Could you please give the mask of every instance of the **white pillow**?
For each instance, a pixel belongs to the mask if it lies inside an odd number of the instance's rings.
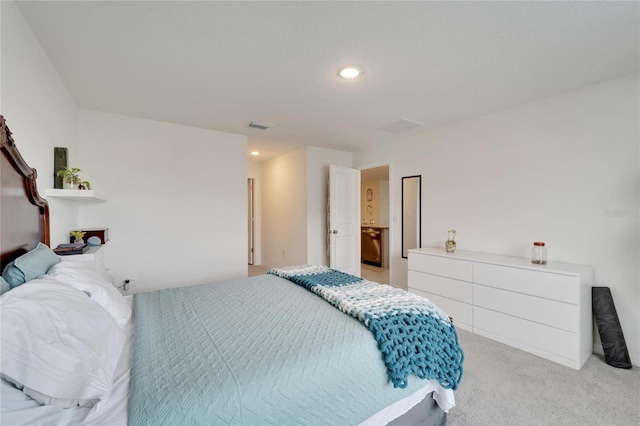
[[[5,294],[0,300],[1,330],[0,336],[2,361],[0,365],[0,372],[4,378],[13,383],[41,404],[53,404],[65,407],[76,406],[90,406],[97,401],[108,396],[111,391],[114,371],[123,349],[126,338],[123,331],[106,311],[84,293],[45,276],[28,282]]]
[[[122,328],[127,325],[132,313],[131,308],[122,294],[106,278],[107,275],[105,271],[100,271],[92,262],[72,261],[65,261],[57,264],[50,268],[47,275],[54,278],[59,281],[76,289],[88,293],[91,299],[99,303],[105,310],[111,314]]]

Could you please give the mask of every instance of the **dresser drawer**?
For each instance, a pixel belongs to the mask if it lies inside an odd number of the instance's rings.
[[[472,302],[472,283],[461,281],[411,270],[408,273],[408,286],[427,292],[471,304]]]
[[[578,362],[578,335],[566,331],[503,314],[474,306],[473,311],[473,331],[504,342],[541,356],[548,354],[553,354],[576,363]]]
[[[428,299],[442,310],[449,316],[453,318],[453,322],[455,326],[472,332],[472,306],[468,304],[445,297],[420,290],[409,287],[410,292]]]
[[[473,282],[484,285],[555,300],[578,305],[580,301],[580,291],[579,278],[575,276],[546,272],[542,270],[532,270],[479,263],[473,263]]]
[[[543,324],[568,331],[577,333],[579,330],[579,319],[578,306],[570,304],[546,299],[479,285],[473,285],[473,305],[509,315]]]
[[[423,255],[413,253],[409,253],[408,265],[408,269],[420,272],[423,272],[469,282],[472,280],[472,266],[471,262],[435,256]]]

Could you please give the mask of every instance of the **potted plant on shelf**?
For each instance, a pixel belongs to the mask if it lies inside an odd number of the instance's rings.
[[[84,242],[83,238],[86,233],[87,232],[79,231],[72,231],[71,230],[70,235],[74,237],[74,243],[79,244],[85,243]]]
[[[63,189],[78,189],[80,181],[79,172],[82,170],[78,168],[70,168],[64,167],[57,172],[57,176],[63,177]]]

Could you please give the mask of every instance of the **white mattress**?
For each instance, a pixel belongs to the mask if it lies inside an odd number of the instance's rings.
[[[127,426],[127,410],[129,395],[129,386],[132,361],[132,339],[135,317],[135,312],[129,323],[124,329],[127,338],[127,342],[117,366],[114,377],[114,386],[108,399],[101,401],[93,408],[82,408],[64,409],[54,406],[42,406],[2,379],[1,387],[1,398],[2,403],[0,419],[2,425],[52,425],[76,424],[96,426],[110,425],[121,426]],[[429,392],[434,392],[433,398],[444,411],[448,412],[455,404],[453,391],[443,389],[436,380],[431,380],[421,389],[410,396],[391,405],[363,422],[362,425],[383,425],[395,419],[408,411],[422,400]],[[133,296],[126,296],[128,303],[133,305]]]

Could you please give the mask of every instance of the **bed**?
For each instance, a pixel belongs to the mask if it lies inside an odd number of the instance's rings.
[[[443,364],[446,356],[460,363],[454,381],[410,375],[401,382],[394,381],[374,335],[356,315],[347,315],[306,287],[278,273],[185,288],[177,288],[123,297],[113,286],[103,265],[86,262],[60,261],[49,253],[49,214],[47,202],[37,194],[36,172],[23,161],[3,117],[0,115],[2,152],[1,247],[3,278],[7,270],[17,273],[19,285],[10,285],[0,298],[2,321],[2,424],[156,425],[161,424],[411,424],[446,425],[446,414],[455,405],[453,391],[461,378],[462,350],[457,346],[454,354],[430,355],[435,364]]]

